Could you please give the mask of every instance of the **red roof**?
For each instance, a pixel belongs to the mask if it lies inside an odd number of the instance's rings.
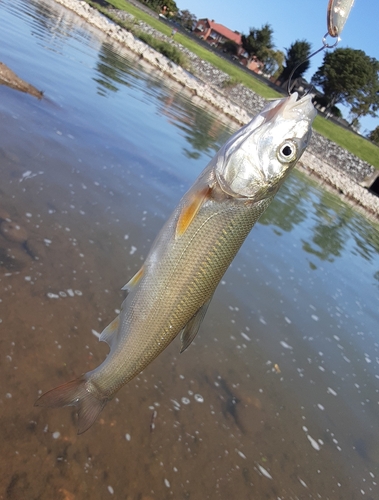
[[[207,18],[208,25],[209,23],[210,28],[227,39],[234,41],[237,45],[242,45],[241,34],[237,33],[222,25],[208,19]]]

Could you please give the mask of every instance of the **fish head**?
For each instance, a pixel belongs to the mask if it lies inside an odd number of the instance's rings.
[[[215,157],[214,170],[218,182],[222,190],[228,195],[239,198],[247,198],[258,200],[274,195],[288,174],[298,161],[310,140],[313,121],[317,113],[311,101],[311,96],[307,95],[298,100],[297,92],[287,97],[272,101],[248,124],[241,129],[228,140]]]

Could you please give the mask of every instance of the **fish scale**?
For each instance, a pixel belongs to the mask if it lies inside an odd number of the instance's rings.
[[[102,394],[110,398],[113,392],[132,379],[168,346],[203,304],[210,299],[217,285],[252,227],[271,200],[270,198],[263,201],[246,204],[245,200],[229,201],[231,206],[227,211],[222,203],[210,202],[201,209],[193,225],[179,242],[174,241],[172,246],[165,247],[165,252],[158,268],[153,267],[141,282],[139,288],[131,299],[130,307],[126,308],[125,317],[121,320],[126,322],[129,334],[124,339],[97,370],[93,378],[93,383],[101,390]],[[152,282],[164,284],[154,293],[146,293]],[[125,365],[125,352],[128,353],[129,370],[116,369]],[[176,270],[172,272],[171,262],[176,260],[175,256],[180,256]],[[141,321],[142,310],[149,310],[149,314]],[[159,302],[155,298],[155,294],[159,294]],[[132,310],[134,320],[129,318]],[[151,297],[150,304],[146,297]],[[171,285],[166,287],[167,280]]]

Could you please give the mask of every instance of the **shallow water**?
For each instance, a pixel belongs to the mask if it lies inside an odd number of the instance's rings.
[[[178,339],[137,378],[120,391],[88,432],[78,437],[73,409],[43,410],[32,406],[39,394],[96,366],[106,357],[107,345],[96,341],[98,334],[114,317],[124,297],[120,289],[139,268],[156,234],[181,196],[235,126],[174,85],[56,3],[1,0],[0,5],[0,59],[21,77],[46,92],[43,100],[0,86],[0,219],[9,218],[22,229],[0,235],[0,499],[144,499],[335,499],[378,498],[379,452],[378,426],[379,422],[379,228],[301,174],[295,172],[247,240],[218,289],[199,334],[189,349],[180,357]]]

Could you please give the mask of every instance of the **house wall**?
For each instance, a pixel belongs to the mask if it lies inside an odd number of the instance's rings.
[[[199,20],[196,25],[193,31],[194,34],[200,38],[207,40],[208,37],[211,31],[209,24],[204,20]]]

